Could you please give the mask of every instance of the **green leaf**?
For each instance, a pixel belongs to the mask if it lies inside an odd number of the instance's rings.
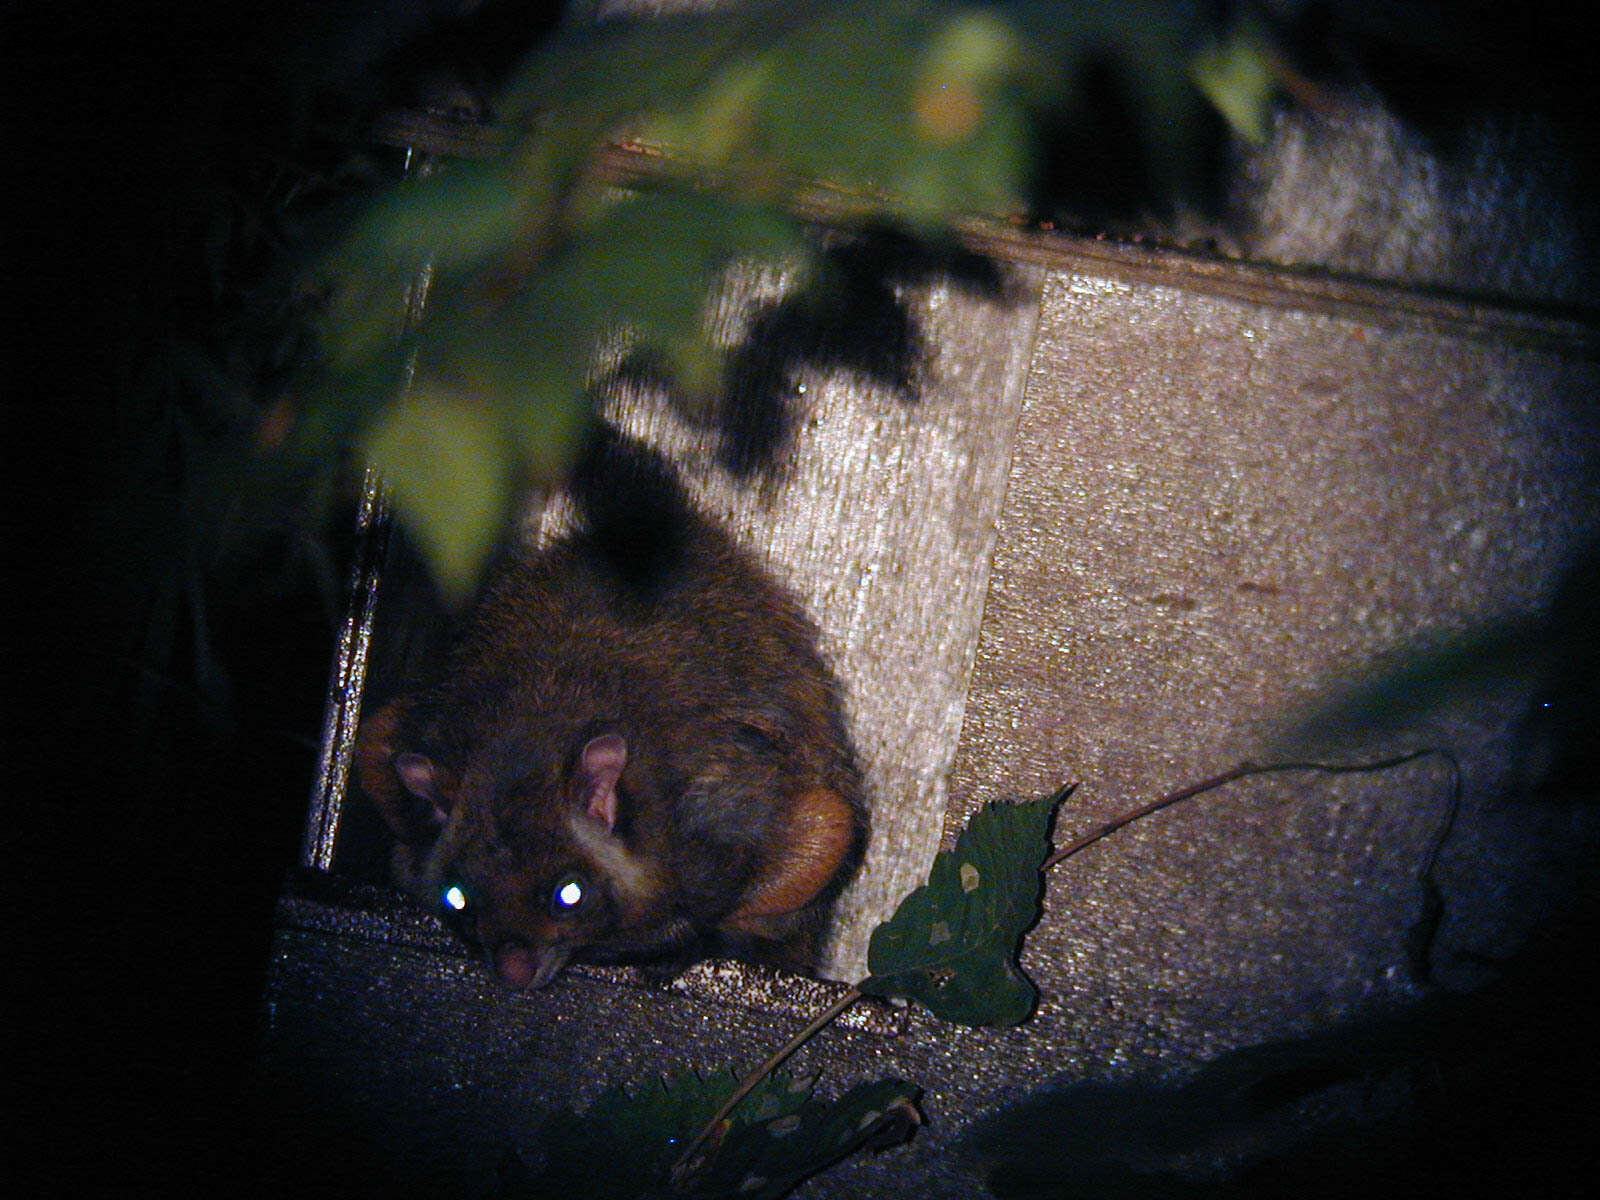
[[[863,1146],[881,1146],[903,1139],[920,1120],[915,1104],[919,1089],[895,1079],[860,1085],[832,1103],[812,1097],[811,1081],[778,1071],[764,1080],[733,1113],[720,1139],[713,1138],[708,1163],[674,1187],[670,1172],[683,1150],[737,1085],[731,1070],[650,1082],[631,1093],[620,1087],[605,1092],[582,1114],[563,1108],[546,1119],[539,1130],[545,1158],[538,1172],[522,1170],[501,1191],[506,1200],[554,1196],[580,1196],[597,1200],[638,1200],[666,1196],[772,1198],[786,1194],[799,1181]]]
[[[668,369],[679,392],[712,398],[722,386],[726,356],[706,334],[707,295],[731,262],[755,259],[803,268],[816,260],[784,206],[818,183],[837,188],[857,219],[895,221],[919,235],[942,236],[963,216],[1016,212],[1024,201],[1039,110],[1084,107],[1079,78],[1088,61],[1111,61],[1126,78],[1154,176],[1176,190],[1193,172],[1203,88],[1237,123],[1259,114],[1269,50],[1242,34],[1196,61],[1213,25],[1192,7],[1147,0],[1091,0],[1071,5],[1024,0],[979,7],[940,0],[840,0],[808,6],[768,3],[646,20],[567,24],[528,59],[496,104],[508,151],[493,162],[457,162],[377,200],[322,265],[331,285],[321,332],[320,374],[292,435],[295,457],[336,456],[358,437],[394,485],[397,501],[449,594],[466,594],[521,482],[558,482],[590,415],[589,387],[598,347],[617,347]],[[616,139],[645,137],[672,152],[660,179],[620,200],[597,167],[596,153]],[[411,367],[454,407],[399,399]]]
[[[1191,65],[1191,74],[1196,85],[1240,135],[1257,144],[1265,142],[1268,136],[1272,99],[1279,89],[1278,74],[1273,61],[1273,51],[1261,31],[1252,25],[1247,24],[1229,31],[1224,37],[1205,46],[1196,55]]]
[[[688,1195],[774,1200],[789,1193],[799,1182],[864,1147],[879,1149],[905,1141],[923,1120],[916,1104],[921,1089],[901,1080],[891,1078],[859,1085],[834,1102],[810,1099],[785,1116],[740,1125],[731,1131],[705,1171],[693,1178]]]
[[[411,181],[391,191],[375,204],[348,239],[346,251],[356,262],[371,265],[397,260],[412,262],[428,261],[442,267],[476,263],[493,251],[514,243],[524,232],[528,222],[549,199],[526,172],[512,170],[509,163],[495,159],[487,163],[458,162],[431,176]]]
[[[741,260],[776,261],[810,254],[798,222],[775,209],[735,202],[698,192],[650,191],[607,210],[555,263],[542,287],[548,289],[548,301],[570,318],[572,311],[587,312],[595,326],[625,325],[649,334],[678,338],[699,330],[709,287],[731,263]]]
[[[581,1196],[601,1200],[626,1200],[670,1194],[670,1168],[688,1143],[737,1084],[731,1071],[714,1072],[703,1078],[691,1072],[672,1081],[654,1080],[631,1092],[619,1086],[603,1093],[581,1114],[563,1107],[541,1124],[540,1139],[545,1154],[542,1169],[522,1180],[512,1196]],[[795,1097],[793,1106],[803,1103],[809,1092],[803,1089]],[[780,1116],[788,1112],[780,1099],[774,1103]],[[769,1094],[762,1099],[774,1104]]]
[[[425,553],[441,591],[453,602],[464,600],[477,582],[478,572],[502,532],[510,510],[517,473],[515,455],[498,420],[483,407],[419,385],[402,398],[377,420],[364,439],[365,454],[390,486],[397,509]]]
[[[455,312],[442,309],[425,324],[418,370],[426,378],[447,382],[451,390],[467,398],[495,422],[508,448],[516,448],[518,479],[550,486],[565,478],[591,410],[585,378],[593,340],[598,335],[597,316],[544,291],[529,289],[515,302],[493,313],[481,313],[470,307]]]
[[[1049,798],[1025,803],[991,803],[974,816],[951,850],[937,855],[927,882],[903,900],[893,916],[874,931],[869,944],[869,978],[858,986],[864,993],[917,999],[942,1019],[970,1025],[1014,1025],[1028,1017],[1038,997],[1035,987],[1016,963],[1022,936],[1038,917],[1042,886],[1041,867],[1050,850],[1049,834],[1056,808],[1072,789],[1066,788]]]
[[[774,211],[693,194],[649,192],[605,209],[514,294],[498,301],[468,275],[442,269],[435,274],[432,310],[414,336],[416,385],[390,408],[371,417],[363,449],[391,487],[401,516],[414,533],[444,594],[464,599],[505,524],[515,493],[524,482],[557,483],[569,467],[591,414],[587,380],[594,348],[610,332],[623,331],[658,352],[688,386],[711,392],[720,382],[723,358],[704,336],[704,307],[710,283],[736,259],[795,257],[806,251],[797,221]],[[363,335],[360,350],[371,354],[340,371],[341,380],[379,379],[399,391],[403,376],[394,373],[395,354],[369,353],[383,338]],[[365,423],[355,410],[379,407],[365,400],[345,407],[351,424]],[[305,430],[331,429],[325,418]],[[391,300],[381,310],[400,311]]]

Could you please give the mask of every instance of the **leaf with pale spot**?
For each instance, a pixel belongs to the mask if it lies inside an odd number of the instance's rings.
[[[721,1135],[710,1140],[704,1164],[674,1186],[670,1174],[679,1156],[737,1084],[731,1070],[650,1082],[631,1092],[619,1087],[601,1094],[582,1114],[565,1107],[548,1117],[539,1130],[545,1158],[537,1173],[515,1162],[505,1173],[500,1194],[503,1200],[530,1200],[535,1197],[579,1195],[594,1200],[645,1200],[658,1197],[740,1197],[744,1200],[775,1200],[807,1177],[863,1146],[879,1147],[903,1140],[921,1120],[915,1104],[920,1089],[892,1078],[858,1086],[832,1103],[812,1096],[812,1080],[779,1071],[767,1077],[734,1111]]]
[[[952,850],[937,855],[927,883],[904,898],[893,916],[874,931],[869,946],[869,978],[858,986],[864,993],[917,999],[941,1018],[966,1025],[1015,1025],[1032,1012],[1038,992],[1016,962],[1022,937],[1038,917],[1043,885],[1041,869],[1050,849],[1049,833],[1056,808],[1072,790],[1068,787],[1047,799],[1023,803],[992,803],[973,816]]]
[[[789,1193],[800,1182],[863,1147],[879,1149],[905,1141],[923,1120],[916,1103],[921,1089],[895,1078],[859,1085],[832,1103],[811,1098],[785,1117],[747,1123],[733,1128],[704,1171],[696,1176],[686,1194],[705,1197],[736,1196],[750,1200],[774,1200]]]

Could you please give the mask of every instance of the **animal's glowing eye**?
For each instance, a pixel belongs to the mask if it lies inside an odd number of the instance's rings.
[[[455,912],[464,912],[469,906],[469,901],[467,895],[459,885],[451,884],[445,888],[441,895],[441,899],[445,908]]]
[[[554,889],[551,898],[551,906],[554,913],[559,914],[573,911],[582,903],[586,891],[583,881],[575,876],[568,876],[561,880]]]

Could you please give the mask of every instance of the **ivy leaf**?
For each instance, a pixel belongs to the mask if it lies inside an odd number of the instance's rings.
[[[1082,80],[1090,64],[1114,64],[1137,117],[1152,176],[1174,191],[1193,173],[1207,97],[1243,128],[1258,130],[1270,88],[1271,50],[1247,28],[1217,40],[1202,8],[1143,0],[1091,0],[1073,5],[1017,0],[977,7],[948,0],[851,0],[801,7],[772,1],[719,12],[566,25],[531,56],[496,103],[506,151],[493,161],[458,162],[376,201],[321,264],[329,286],[319,327],[321,384],[301,390],[309,397],[292,448],[332,457],[356,439],[383,471],[446,593],[466,595],[521,485],[561,481],[589,418],[597,352],[619,347],[666,373],[679,394],[711,400],[724,390],[728,355],[706,335],[706,301],[730,263],[757,259],[803,270],[818,260],[786,206],[820,183],[859,221],[895,224],[917,236],[941,236],[969,213],[1012,214],[1025,206],[1041,113],[1060,107],[1091,126],[1098,118]],[[655,182],[620,197],[607,184],[600,153],[619,138],[666,152]],[[448,403],[403,398],[414,368]]]
[[[710,1197],[736,1196],[744,1200],[772,1200],[785,1195],[806,1178],[862,1148],[880,1149],[906,1141],[923,1119],[917,1105],[920,1089],[902,1080],[892,1078],[859,1085],[832,1103],[810,1099],[786,1116],[744,1124],[731,1131],[706,1170],[689,1184],[688,1195]]]
[[[560,315],[568,332],[575,320],[591,340],[611,329],[625,327],[656,344],[700,335],[707,296],[725,269],[737,260],[801,262],[812,253],[798,221],[774,209],[732,202],[693,192],[653,191],[611,207],[562,252],[529,292],[531,302]]]
[[[547,1117],[539,1129],[545,1159],[538,1173],[525,1172],[502,1192],[506,1197],[583,1196],[598,1200],[626,1200],[671,1195],[670,1169],[685,1147],[738,1083],[731,1070],[652,1081],[631,1092],[619,1086],[602,1093],[582,1114],[565,1107]],[[775,1073],[751,1094],[733,1117],[736,1128],[743,1113],[776,1120],[790,1115],[810,1098],[810,1082]]]
[[[344,247],[345,263],[368,268],[394,260],[411,263],[430,262],[441,268],[477,264],[489,254],[514,243],[537,208],[532,181],[500,159],[487,162],[459,162],[441,172],[396,189],[379,199],[351,232]]]
[[[707,1165],[674,1187],[670,1173],[678,1157],[737,1084],[731,1070],[649,1083],[631,1093],[620,1087],[605,1092],[581,1115],[566,1107],[549,1116],[540,1128],[546,1158],[537,1173],[514,1164],[501,1189],[502,1200],[531,1200],[535,1197],[579,1195],[597,1200],[643,1200],[673,1196],[772,1199],[786,1194],[801,1180],[863,1146],[879,1147],[903,1140],[921,1120],[915,1104],[919,1089],[896,1079],[860,1085],[833,1103],[813,1098],[811,1080],[778,1071],[766,1079],[736,1108]]]
[[[942,1019],[969,1025],[1015,1025],[1027,1017],[1037,1000],[1037,989],[1016,964],[1021,938],[1038,917],[1042,886],[1041,867],[1050,850],[1049,834],[1056,809],[1070,792],[1069,786],[1047,799],[1023,803],[990,803],[971,819],[952,850],[937,855],[926,884],[905,897],[891,918],[874,930],[869,946],[869,978],[858,986],[864,993],[917,999]]]
[[[477,573],[502,532],[513,499],[516,467],[514,454],[493,414],[482,407],[420,386],[405,395],[377,420],[363,443],[366,455],[391,488],[395,503],[424,550],[441,591],[453,601],[464,600],[476,583]]]

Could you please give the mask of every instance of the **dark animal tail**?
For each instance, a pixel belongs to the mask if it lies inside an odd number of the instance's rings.
[[[659,452],[603,423],[597,426],[574,470],[570,491],[598,552],[630,589],[647,594],[655,590],[678,567],[701,520],[673,467]]]

